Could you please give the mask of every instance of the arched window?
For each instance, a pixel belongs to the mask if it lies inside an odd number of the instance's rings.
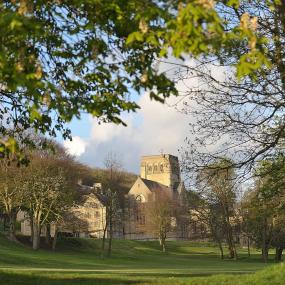
[[[136,218],[139,225],[145,225],[145,216],[139,213]]]
[[[148,172],[148,173],[152,173],[152,165],[148,165],[148,170],[147,168]]]
[[[154,165],[154,172],[157,172],[158,170],[158,166],[156,165]]]
[[[136,201],[140,203],[144,203],[145,201],[145,197],[141,194],[140,194],[136,196]]]
[[[160,164],[160,172],[163,172],[163,164]]]

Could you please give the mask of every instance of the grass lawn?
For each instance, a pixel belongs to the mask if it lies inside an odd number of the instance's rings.
[[[112,258],[100,259],[100,241],[84,239],[70,239],[60,242],[57,253],[44,250],[34,252],[25,246],[11,242],[0,236],[0,285],[18,284],[25,285],[29,284],[54,285],[77,284],[81,285],[98,284],[193,284],[254,284],[252,278],[264,278],[264,274],[277,276],[282,275],[282,283],[274,283],[271,276],[270,283],[265,284],[285,284],[285,273],[285,269],[280,265],[252,274],[268,266],[260,261],[260,252],[254,251],[250,259],[244,250],[239,249],[239,261],[219,260],[218,249],[209,244],[186,242],[168,242],[168,253],[162,253],[156,241],[131,241],[115,240]],[[259,282],[255,284],[263,284]]]

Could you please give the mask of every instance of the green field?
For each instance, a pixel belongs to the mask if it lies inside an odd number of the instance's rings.
[[[260,260],[260,253],[255,250],[249,259],[244,250],[239,249],[239,261],[223,260],[219,259],[217,248],[210,244],[185,242],[168,242],[168,253],[162,253],[159,248],[158,243],[154,241],[131,241],[115,240],[112,258],[100,259],[100,241],[84,239],[70,239],[60,242],[58,252],[53,252],[42,250],[35,252],[23,245],[10,242],[2,236],[0,240],[0,285],[21,284],[61,285],[70,284],[116,284],[220,284],[279,284],[284,283],[285,275],[283,267],[279,265],[257,272],[270,264],[263,264]],[[253,282],[260,279],[270,281],[270,283]]]

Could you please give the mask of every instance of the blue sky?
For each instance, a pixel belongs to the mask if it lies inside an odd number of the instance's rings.
[[[89,122],[89,115],[85,114],[83,114],[81,120],[75,119],[73,119],[69,126],[71,128],[72,132],[77,134],[77,136],[84,138],[88,137],[89,134],[91,129],[91,125]]]

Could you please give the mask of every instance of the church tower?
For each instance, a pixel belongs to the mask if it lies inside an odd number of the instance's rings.
[[[160,155],[144,156],[141,159],[140,173],[141,177],[150,180],[160,183],[173,189],[177,187],[177,185],[181,182],[179,162],[177,157],[169,154],[164,154]]]

